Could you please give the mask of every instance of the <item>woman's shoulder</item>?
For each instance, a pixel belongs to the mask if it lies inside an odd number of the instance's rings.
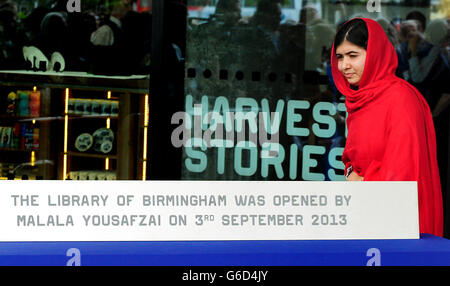
[[[402,103],[417,103],[421,102],[420,97],[423,97],[419,91],[412,85],[406,81],[402,79],[398,78],[398,79],[392,81],[389,88],[385,91],[389,93],[389,97],[393,102]]]
[[[427,109],[428,105],[425,100],[422,94],[413,86],[409,83],[404,80],[400,79],[394,81],[387,91],[389,95],[388,94],[390,109],[394,111],[404,113],[404,114],[419,115],[424,112],[424,108]]]

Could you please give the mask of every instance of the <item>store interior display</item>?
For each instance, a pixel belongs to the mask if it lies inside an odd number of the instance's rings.
[[[3,148],[19,148],[18,136],[14,139],[15,128],[11,127],[4,127],[0,126],[0,147]]]
[[[73,98],[69,98],[68,105],[68,115],[90,115],[113,116],[117,116],[119,111],[119,103],[117,100],[99,99],[74,98]]]
[[[94,145],[94,147],[93,147],[95,151],[105,153],[105,154],[111,152],[113,146],[114,138],[114,134],[112,130],[107,128],[100,128],[93,133]]]
[[[42,179],[49,180],[86,179],[108,180],[117,179],[125,180],[142,179],[146,169],[143,163],[143,154],[145,141],[143,133],[148,131],[143,126],[147,94],[148,79],[140,77],[118,78],[112,81],[115,85],[105,88],[110,83],[109,79],[85,75],[62,73],[58,76],[53,73],[31,72],[24,75],[20,72],[0,71],[3,84],[0,88],[0,165],[0,179]],[[84,176],[86,169],[90,175]]]
[[[40,179],[43,177],[38,174],[38,169],[28,163],[24,163],[20,164],[12,162],[0,162],[0,178],[5,179]]]
[[[88,133],[81,133],[77,138],[75,142],[75,146],[78,151],[83,152],[84,152],[90,149],[93,144],[93,136]]]
[[[92,135],[88,133],[83,133],[78,136],[75,141],[75,147],[78,151],[83,152],[89,151],[93,145],[92,151],[99,152],[106,154],[111,152],[113,148],[114,142],[114,133],[111,129],[107,128],[98,128]]]
[[[65,179],[82,180],[97,178],[95,174],[102,171],[117,173],[117,157],[118,151],[115,140],[118,124],[119,98],[111,95],[111,92],[97,91],[87,92],[76,90],[72,90],[65,98],[67,108],[65,115],[67,122],[67,129],[64,130],[68,145],[68,150],[62,153],[67,159],[62,162],[66,165],[67,173],[62,175]],[[99,175],[99,179],[104,180],[106,176]],[[111,178],[111,174],[107,177]]]
[[[9,173],[12,173],[12,171],[14,168],[15,167],[14,164],[5,162],[0,162],[0,177],[5,178],[7,178]]]
[[[15,114],[16,104],[17,98],[17,94],[13,92],[11,92],[8,94],[7,101],[7,105],[6,114],[10,115]]]
[[[23,50],[23,55],[26,62],[29,62],[29,66],[31,69],[42,70],[46,71],[49,65],[49,61],[47,57],[37,48],[33,46],[28,47],[24,45]]]
[[[40,114],[40,101],[41,96],[40,91],[36,90],[37,91],[31,90],[17,90],[17,92],[12,91],[8,93],[5,114],[12,116],[27,116],[38,117]]]
[[[61,53],[57,52],[53,52],[49,60],[44,54],[41,50],[34,46],[24,46],[22,50],[23,50],[23,55],[26,62],[27,62],[29,67],[33,70],[47,71],[51,71],[62,72],[65,67],[65,61]]]
[[[71,171],[67,177],[71,180],[116,180],[117,178],[116,173],[113,171],[109,171],[89,170],[83,170],[79,171]]]
[[[58,52],[54,52],[51,56],[48,70],[51,71],[60,72],[64,71],[65,67],[65,61],[62,55]]]
[[[0,115],[0,178],[23,179],[37,179],[42,178],[42,166],[46,164],[53,164],[52,160],[39,161],[41,142],[41,124],[37,120],[41,114],[41,91],[35,87],[31,90],[21,88],[13,90],[7,87],[3,87],[1,91],[0,102],[0,108],[5,111]]]
[[[18,166],[17,172],[30,172],[28,178],[68,179],[70,173],[85,170],[113,172],[118,179],[142,179],[143,137],[142,125],[144,112],[143,99],[149,89],[149,61],[151,46],[151,13],[138,13],[129,5],[123,5],[117,1],[95,1],[84,3],[83,13],[67,13],[66,1],[57,5],[51,1],[8,1],[4,6],[1,37],[2,55],[0,59],[0,142],[0,161],[3,165],[1,178],[6,177]],[[114,37],[114,41],[105,46],[103,31]],[[113,11],[120,14],[120,24],[110,15]],[[54,163],[40,165],[44,161]]]
[[[3,123],[0,123],[0,148],[5,148],[21,150],[39,150],[39,128],[37,124],[24,120],[27,118],[39,117],[40,113],[40,105],[41,95],[39,90],[17,90],[16,92],[12,91],[8,92],[6,99],[5,109],[5,115],[1,117]]]
[[[39,128],[38,128],[31,124],[23,124],[15,123],[14,126],[0,126],[0,148],[4,148],[26,150],[39,150]]]
[[[3,177],[18,179],[27,180],[39,180],[44,179],[43,174],[42,176],[41,168],[47,166],[53,166],[54,162],[50,160],[36,160],[38,161],[26,162],[18,164],[9,164],[8,174]]]

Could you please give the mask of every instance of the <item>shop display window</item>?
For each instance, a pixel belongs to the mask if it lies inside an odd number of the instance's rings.
[[[146,179],[149,87],[151,36],[151,1],[112,1],[105,0],[82,1],[80,8],[68,6],[67,1],[36,0],[32,1],[2,1],[0,8],[0,47],[2,51],[0,58],[0,178],[5,179],[115,180],[123,179],[139,180]]]

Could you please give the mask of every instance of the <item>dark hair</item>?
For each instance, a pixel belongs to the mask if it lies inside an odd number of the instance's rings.
[[[334,51],[345,39],[353,44],[363,48],[367,50],[368,36],[368,31],[366,23],[361,19],[353,19],[343,24],[338,30],[335,37],[334,42]]]
[[[407,20],[415,20],[419,21],[419,22],[421,26],[422,31],[425,31],[426,27],[426,20],[427,20],[425,15],[419,11],[414,10],[407,14],[406,19]]]

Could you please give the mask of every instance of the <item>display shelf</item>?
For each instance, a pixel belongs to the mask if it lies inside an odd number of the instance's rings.
[[[0,114],[0,120],[4,119],[9,120],[23,120],[27,119],[28,120],[38,119],[41,117],[39,116],[20,116],[16,115]]]
[[[105,159],[107,158],[116,160],[118,158],[117,155],[111,154],[102,154],[88,153],[72,151],[68,151],[67,154],[69,156],[79,157],[94,158]]]
[[[118,115],[113,116],[111,115],[91,115],[73,114],[68,114],[69,119],[100,119],[105,120],[109,118],[110,119],[115,119],[115,120],[119,119]]]
[[[4,147],[0,147],[0,160],[2,163],[9,162],[19,165],[28,166],[27,168],[15,170],[13,176],[26,176],[30,179],[42,178],[50,180],[54,161],[51,159],[50,138],[50,127],[51,123],[48,119],[51,113],[50,98],[50,90],[46,88],[40,88],[36,84],[28,86],[23,84],[11,85],[1,81],[0,91],[2,96],[0,104],[3,112],[0,116],[0,127],[11,128],[9,135],[10,138]],[[9,94],[15,92],[17,96],[12,103],[9,100]],[[26,102],[21,97],[21,92],[28,94]],[[38,92],[39,96],[31,98],[32,92]],[[12,112],[9,113],[9,104],[13,104]],[[43,162],[53,162],[52,164],[40,164]],[[37,109],[33,110],[36,106],[38,102]]]
[[[98,92],[85,92],[75,89],[67,88],[64,94],[64,111],[66,140],[66,150],[61,153],[66,172],[61,174],[61,179],[67,179],[71,171],[78,170],[93,169],[98,171],[113,170],[117,179],[135,179],[135,166],[136,162],[130,161],[134,156],[133,138],[135,130],[133,127],[134,121],[130,119],[130,115],[133,111],[130,105],[131,98],[137,97],[128,93],[114,93],[110,90],[106,90]],[[106,154],[89,149],[83,152],[74,149],[75,138],[84,132],[92,135],[102,128],[106,128],[112,130],[114,135],[113,148],[110,153]],[[78,114],[70,113],[69,103],[71,99],[86,100],[93,102],[97,100],[102,101],[117,101],[118,107],[118,113],[113,115],[109,114]]]
[[[89,74],[85,72],[46,72],[38,71],[16,70],[0,70],[0,81],[2,85],[11,86],[35,86],[38,82],[40,87],[58,88],[62,89],[67,88],[82,90],[90,90],[103,91],[108,90],[114,92],[124,93],[143,94],[148,93],[149,87],[149,75],[112,76]]]
[[[16,152],[29,153],[33,151],[39,151],[39,149],[26,149],[14,148],[10,148],[0,147],[0,151],[3,152]]]
[[[0,155],[28,160],[32,157],[31,151],[35,151],[35,160],[49,160],[55,163],[51,166],[39,167],[44,179],[66,179],[69,172],[86,168],[114,170],[117,178],[126,180],[141,179],[142,175],[142,162],[138,159],[142,156],[143,130],[138,126],[143,116],[143,97],[148,97],[150,75],[113,76],[88,74],[84,72],[50,72],[19,70],[0,70],[0,83],[5,93],[10,90],[30,90],[36,88],[41,92],[41,109],[40,116],[21,116],[5,114],[0,115],[0,122],[7,124],[14,122],[39,124],[40,134],[39,150],[0,149]],[[75,149],[74,142],[78,135],[84,132],[91,134],[97,129],[102,127],[102,123],[114,130],[114,143],[110,154],[96,153],[92,150],[81,152]],[[106,114],[97,113],[93,114],[75,114],[66,104],[66,92],[69,98],[78,99],[99,99],[117,101],[119,106],[118,113]]]

